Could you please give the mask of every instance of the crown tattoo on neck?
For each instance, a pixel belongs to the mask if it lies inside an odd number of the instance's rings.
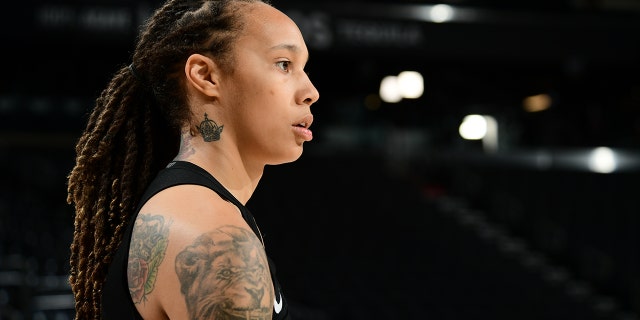
[[[204,114],[205,119],[201,122],[200,126],[195,126],[202,135],[205,142],[216,141],[220,139],[220,135],[223,129],[224,125],[218,126],[217,123],[209,119],[207,113]]]

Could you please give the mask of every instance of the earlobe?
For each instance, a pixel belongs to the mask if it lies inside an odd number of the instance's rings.
[[[219,71],[215,62],[210,58],[200,54],[192,54],[187,60],[185,64],[185,68],[186,82],[191,86],[203,94],[212,97],[217,95]]]

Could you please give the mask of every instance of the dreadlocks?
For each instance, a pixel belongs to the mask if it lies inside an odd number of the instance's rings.
[[[191,118],[183,82],[183,65],[192,53],[208,54],[217,60],[227,70],[234,64],[230,53],[231,45],[243,26],[238,10],[241,4],[259,0],[170,0],[157,10],[146,23],[138,37],[131,65],[120,68],[96,100],[85,129],[76,145],[76,163],[68,178],[68,203],[75,206],[74,235],[70,250],[70,283],[74,294],[76,319],[99,319],[101,312],[101,293],[109,263],[120,243],[125,228],[149,182],[178,152],[180,130]]]

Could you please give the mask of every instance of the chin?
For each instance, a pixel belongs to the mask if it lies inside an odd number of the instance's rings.
[[[299,159],[302,155],[303,152],[302,145],[291,152],[284,156],[274,160],[268,163],[269,165],[273,165],[284,164],[294,162]]]

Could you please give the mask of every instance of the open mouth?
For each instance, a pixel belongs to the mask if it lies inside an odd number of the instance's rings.
[[[313,117],[310,113],[304,117],[300,119],[295,123],[292,124],[293,129],[297,136],[301,138],[305,141],[309,141],[312,140],[313,136],[312,132],[309,129],[313,121]]]
[[[304,117],[299,119],[298,118],[298,122],[293,124],[294,127],[303,128],[308,129],[311,125],[313,121],[313,115],[309,114]]]

